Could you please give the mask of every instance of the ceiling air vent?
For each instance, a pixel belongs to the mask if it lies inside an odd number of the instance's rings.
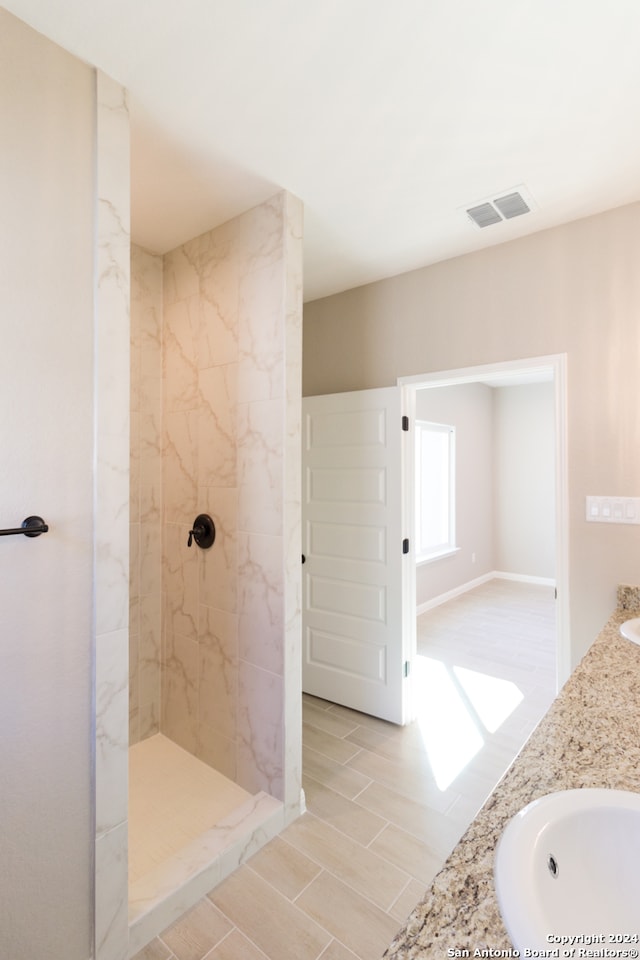
[[[502,217],[498,211],[494,207],[491,203],[487,202],[467,209],[467,214],[478,226],[482,228],[501,221]]]
[[[530,212],[530,208],[519,192],[514,192],[502,197],[496,198],[493,202],[494,204],[505,219],[510,219],[517,216]]]
[[[509,193],[473,206],[466,209],[467,216],[479,227],[483,228],[521,215],[530,212],[531,207],[519,191],[513,191]]]

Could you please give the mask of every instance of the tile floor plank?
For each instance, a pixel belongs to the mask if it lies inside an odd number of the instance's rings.
[[[360,803],[361,799],[373,785],[368,786],[360,793],[355,801],[350,800],[320,783],[303,774],[303,786],[308,811],[364,846],[368,845],[381,831],[387,823],[385,816],[380,816],[366,803]]]
[[[320,957],[319,960],[361,960],[354,954],[338,941],[334,939]]]
[[[308,747],[303,745],[303,768],[307,775],[351,800],[358,794],[371,782],[371,778],[347,766],[338,763]]]
[[[276,837],[251,858],[248,864],[262,878],[290,900],[294,900],[302,891],[321,871],[321,867],[311,859],[280,837]]]
[[[340,764],[344,764],[362,750],[359,745],[344,738],[338,737],[314,726],[311,722],[303,723],[303,741],[308,747]]]
[[[161,935],[161,939],[172,952],[178,960],[202,960],[212,947],[225,938],[232,931],[232,925],[207,899],[202,899]]]
[[[380,957],[393,938],[399,926],[396,919],[377,907],[373,903],[327,872],[323,872],[298,898],[297,904],[311,917],[363,960]]]
[[[383,859],[369,848],[364,847],[307,812],[287,828],[284,839],[323,867],[354,890],[367,897],[383,910],[388,909],[406,886],[410,876],[387,859]]]
[[[245,864],[238,869],[207,895],[212,903],[271,960],[316,960],[332,939],[331,934],[321,927],[310,914],[292,903]]]
[[[417,880],[423,883],[425,889],[429,886],[442,864],[442,858],[435,854],[427,845],[393,824],[388,824],[384,831],[369,845],[368,849],[390,863],[394,864]]]
[[[269,958],[250,941],[235,927],[228,936],[208,954],[206,955],[205,960],[269,960]]]

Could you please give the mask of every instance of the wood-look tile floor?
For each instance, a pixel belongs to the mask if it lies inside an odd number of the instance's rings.
[[[555,611],[553,588],[494,580],[418,617],[418,673],[421,678],[417,722],[402,728],[304,694],[303,765],[307,812],[135,956],[137,960],[366,960],[379,958],[424,892],[449,853],[550,704],[555,692]]]

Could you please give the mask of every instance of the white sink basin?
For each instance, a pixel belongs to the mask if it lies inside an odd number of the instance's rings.
[[[637,644],[640,644],[640,617],[629,620],[623,623],[620,628],[620,633],[626,638]]]
[[[497,897],[503,920],[515,947],[524,955],[525,950],[549,950],[567,943],[566,937],[605,936],[606,940],[592,941],[615,949],[617,945],[609,941],[609,935],[636,936],[640,933],[640,794],[609,789],[578,789],[551,794],[530,803],[508,823],[497,846],[494,871]],[[627,948],[640,948],[637,940],[626,942]],[[625,942],[619,942],[617,948],[625,947]],[[583,939],[572,942],[585,945]]]

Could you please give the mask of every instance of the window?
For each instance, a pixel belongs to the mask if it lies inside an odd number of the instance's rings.
[[[423,421],[416,421],[416,558],[417,562],[435,559],[451,553],[457,549],[455,543],[455,427]]]

